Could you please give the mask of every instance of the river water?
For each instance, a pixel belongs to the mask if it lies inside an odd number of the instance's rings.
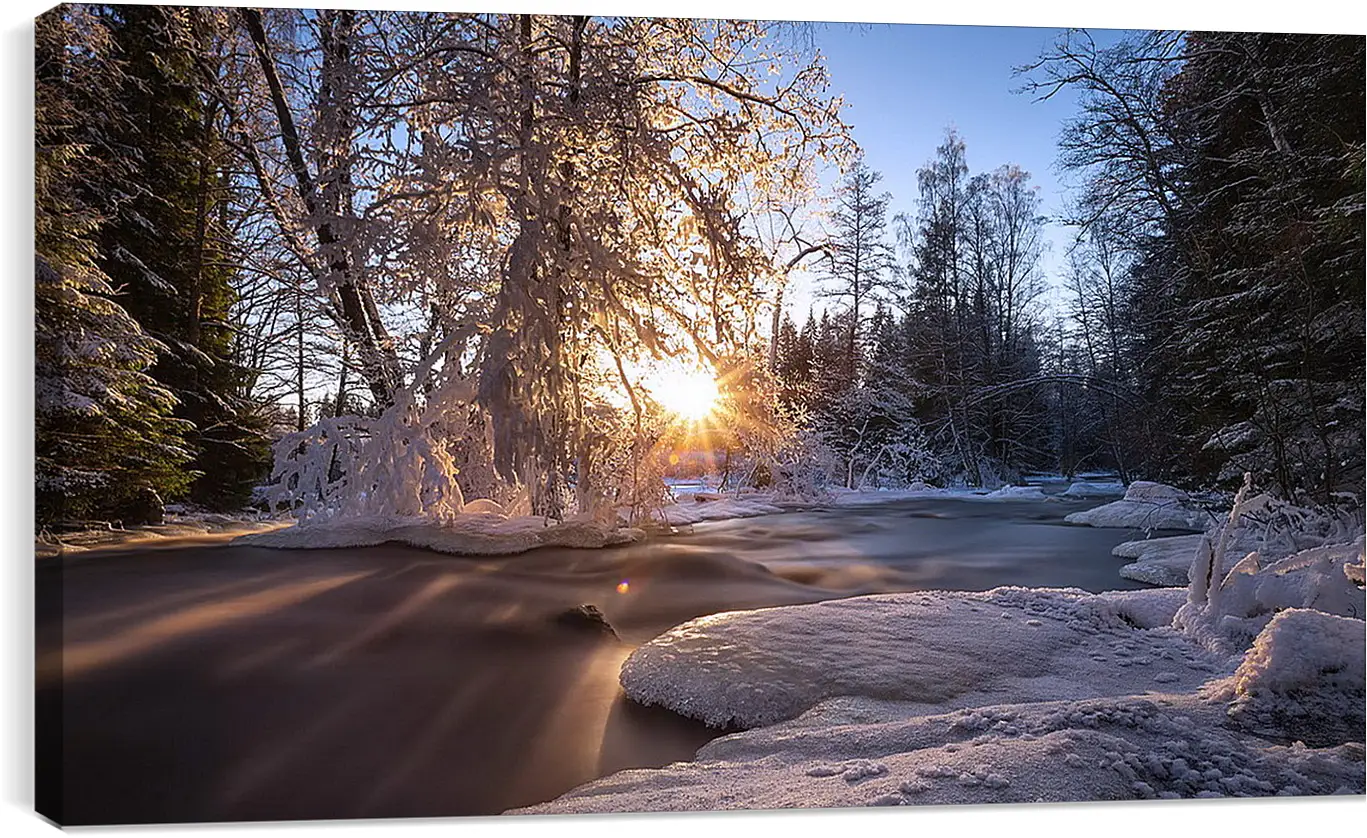
[[[1118,576],[1111,547],[1137,533],[1065,525],[1064,514],[1100,503],[921,499],[702,524],[653,541],[607,550],[546,549],[499,559],[449,557],[397,545],[345,550],[284,551],[235,545],[162,545],[39,562],[37,573],[38,807],[67,824],[436,816],[489,814],[546,800],[612,771],[687,759],[718,731],[624,699],[617,683],[617,668],[634,647],[678,623],[703,614],[887,591],[935,589],[981,590],[1001,585],[1079,587],[1091,591],[1143,587]],[[559,617],[582,603],[599,607],[616,630],[616,636]]]

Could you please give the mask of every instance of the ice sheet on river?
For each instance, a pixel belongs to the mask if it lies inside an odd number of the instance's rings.
[[[1243,602],[1233,589],[1223,599],[1193,588],[1090,594],[1073,589],[1000,588],[982,593],[933,592],[883,595],[717,615],[688,622],[638,649],[622,669],[622,684],[632,698],[717,724],[751,728],[705,745],[694,762],[612,775],[524,813],[652,811],[1363,793],[1363,621],[1314,610],[1289,608],[1266,623],[1248,650],[1229,655],[1174,626],[1177,611],[1218,629]]]
[[[1164,529],[1202,531],[1214,520],[1209,513],[1196,506],[1186,492],[1163,484],[1144,481],[1131,482],[1122,499],[1091,509],[1070,514],[1065,519],[1068,523],[1083,524],[1099,527],[1132,528],[1148,530],[1160,530]]]
[[[1120,567],[1119,574],[1123,577],[1160,586],[1186,586],[1189,581],[1189,571],[1204,535],[1200,534],[1186,535],[1128,541],[1114,547],[1111,554],[1118,557],[1134,559],[1134,563]]]

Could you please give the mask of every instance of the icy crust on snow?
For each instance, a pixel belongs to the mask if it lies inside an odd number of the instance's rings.
[[[1135,559],[1133,563],[1121,567],[1118,572],[1122,577],[1155,585],[1185,587],[1189,581],[1188,574],[1200,542],[1204,536],[1199,534],[1128,541],[1116,546],[1112,551],[1113,556]]]
[[[1224,707],[1189,696],[1155,695],[1024,704],[1005,704],[875,723],[813,725],[801,720],[721,738],[700,749],[697,760],[657,770],[627,770],[585,785],[553,801],[509,813],[538,814],[1086,801],[1123,799],[1361,794],[1363,789],[1362,745],[1350,743],[1327,749],[1274,745],[1221,727]]]
[[[1096,527],[1131,528],[1152,530],[1163,529],[1203,531],[1212,519],[1207,512],[1194,505],[1189,495],[1183,491],[1163,484],[1145,481],[1133,481],[1121,499],[1092,509],[1070,514],[1064,519],[1069,523],[1090,525]]]
[[[1215,672],[1219,659],[1164,626],[1183,600],[1162,589],[1098,596],[1073,589],[999,588],[986,592],[929,592],[867,596],[805,605],[712,615],[682,624],[638,649],[623,666],[620,680],[628,696],[642,704],[657,704],[717,727],[757,727],[794,718],[827,698],[850,697],[913,703],[930,712],[992,700],[1037,701],[1122,694],[1147,689],[1192,689]]]
[[[421,518],[377,517],[330,520],[314,524],[307,523],[273,531],[254,534],[238,539],[236,543],[283,549],[318,549],[371,546],[392,542],[458,555],[511,555],[546,546],[594,548],[634,541],[645,535],[639,530],[611,527],[597,522],[572,520],[553,524],[538,516],[506,517],[495,512],[468,511],[443,525]]]
[[[715,740],[699,750],[696,761],[614,774],[520,813],[543,814],[1080,801],[1162,798],[1290,796],[1364,793],[1363,621],[1304,609],[1286,609],[1269,622],[1246,653],[1220,659],[1169,626],[1185,591],[1159,589],[1088,595],[1076,590],[1000,589],[980,594],[885,595],[724,615],[694,621],[636,652],[622,676],[672,708],[733,723],[762,718],[776,721]],[[726,664],[735,659],[765,669],[765,679],[744,680]],[[726,684],[717,691],[688,689],[714,678]],[[939,632],[926,632],[919,618],[939,625]],[[931,659],[923,669],[913,649]],[[994,620],[1012,628],[994,632]]]

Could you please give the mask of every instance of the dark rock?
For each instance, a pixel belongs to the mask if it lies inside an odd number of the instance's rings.
[[[555,618],[555,622],[561,625],[576,629],[593,631],[617,637],[616,633],[603,614],[597,607],[591,604],[584,604],[560,613]]]

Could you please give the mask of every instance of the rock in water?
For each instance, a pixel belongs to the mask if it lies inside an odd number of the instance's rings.
[[[616,633],[603,614],[597,607],[591,604],[584,604],[560,613],[555,617],[555,622],[565,626],[577,629],[596,631],[617,637]]]

